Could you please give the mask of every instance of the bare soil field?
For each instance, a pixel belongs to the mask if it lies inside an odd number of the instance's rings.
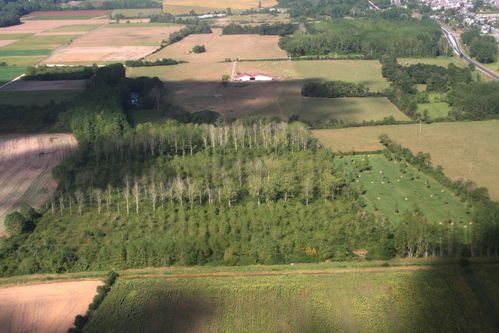
[[[108,23],[108,19],[86,19],[84,20],[31,20],[23,21],[23,24],[8,27],[0,28],[0,34],[11,34],[15,33],[34,34],[70,25],[89,25],[104,24]]]
[[[442,165],[446,175],[453,179],[470,179],[480,186],[487,187],[493,200],[499,200],[499,174],[496,169],[499,164],[499,120],[491,120],[489,121],[438,123],[423,125],[421,133],[419,131],[419,125],[402,125],[380,126],[324,130],[317,130],[313,133],[321,142],[335,151],[347,152],[352,151],[360,152],[377,150],[383,148],[378,139],[381,134],[386,134],[395,141],[405,147],[409,148],[413,153],[422,152],[431,153],[433,166]]]
[[[39,11],[29,14],[29,17],[41,17],[52,16],[71,17],[84,16],[82,17],[92,16],[97,17],[106,15],[110,12],[107,10],[66,10],[62,11]]]
[[[87,80],[68,80],[46,81],[30,81],[18,80],[6,86],[0,90],[1,92],[26,91],[49,91],[80,90],[84,89]]]
[[[235,15],[214,19],[209,21],[211,25],[218,26],[226,26],[232,23],[239,24],[258,25],[263,24],[286,23],[290,22],[289,15],[288,13],[279,13],[278,15],[264,14],[256,13],[258,14],[244,15]]]
[[[89,280],[87,281],[63,282],[0,288],[0,331],[7,333],[58,333],[56,332],[65,333],[71,327],[76,315],[80,314],[84,314],[88,306],[96,293],[96,288],[103,283],[97,280]]]
[[[69,134],[35,134],[31,135],[9,135],[0,137],[0,222],[4,219],[6,215],[25,203],[38,208],[46,202],[51,192],[55,190],[57,185],[51,174],[52,169],[56,166],[72,151],[77,148],[77,142],[73,135]],[[0,223],[0,236],[5,233],[3,223]]]
[[[50,64],[73,63],[111,61],[122,61],[139,59],[148,55],[155,51],[159,46],[161,40],[167,39],[172,32],[180,30],[183,26],[179,25],[171,26],[158,26],[148,27],[131,25],[127,27],[118,27],[104,26],[88,33],[77,39],[69,45],[54,52],[44,63]]]
[[[0,40],[0,47],[6,46],[16,42],[18,40]]]
[[[278,46],[279,36],[243,35],[221,35],[221,29],[213,29],[213,34],[201,34],[191,35],[178,42],[167,47],[159,52],[148,57],[150,59],[172,58],[180,60],[184,60],[190,63],[213,63],[223,61],[227,59],[263,59],[286,58],[288,54]],[[205,45],[207,52],[196,54],[192,52],[192,48],[197,45]]]

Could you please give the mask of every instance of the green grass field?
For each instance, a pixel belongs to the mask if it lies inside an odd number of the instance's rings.
[[[9,105],[49,105],[52,101],[57,103],[58,102],[68,101],[75,97],[79,92],[77,91],[10,91],[0,91],[0,104]]]
[[[429,103],[422,104],[418,104],[417,112],[422,115],[427,112],[429,117],[432,119],[446,118],[451,110],[449,104],[445,100],[445,94],[431,93],[433,94],[429,94]]]
[[[69,25],[66,25],[61,27],[55,28],[50,30],[50,32],[80,32],[91,31],[103,25],[101,24],[73,24]]]
[[[480,186],[487,187],[493,200],[499,200],[499,175],[496,170],[499,162],[499,119],[487,121],[423,124],[420,131],[420,126],[416,124],[406,125],[378,126],[355,128],[320,130],[313,131],[315,136],[334,151],[372,151],[384,148],[379,142],[379,136],[386,133],[391,139],[405,147],[409,148],[413,153],[422,152],[431,153],[433,166],[442,165],[446,175],[455,180],[460,179],[470,179]]]
[[[49,55],[52,51],[49,49],[26,50],[16,50],[0,49],[0,56],[3,57],[15,57],[22,56],[20,57],[27,56],[34,56]]]
[[[467,275],[457,266],[426,268],[403,270],[387,268],[379,270],[367,269],[315,273],[306,269],[280,275],[279,268],[261,276],[246,274],[233,276],[214,273],[192,277],[179,275],[172,278],[120,278],[85,328],[87,332],[298,332],[493,332],[495,324],[482,297],[476,290],[476,284],[497,290],[499,281],[494,278],[493,267],[486,266],[476,268],[475,284],[471,284]],[[190,270],[195,274],[197,268]]]
[[[0,66],[0,85],[13,79],[24,73],[26,69],[24,67],[10,66]]]
[[[460,61],[460,59],[456,57],[452,57],[438,56],[440,57],[430,58],[400,58],[398,59],[398,63],[404,65],[408,65],[420,63],[426,64],[435,65],[446,67],[451,63],[456,64],[454,65],[464,67],[464,63]]]
[[[127,18],[143,18],[148,17],[154,14],[161,14],[163,9],[159,8],[143,8],[141,9],[117,9],[112,11],[112,15],[114,18],[114,16],[119,14],[123,15]]]
[[[41,21],[50,20],[86,20],[91,19],[102,16],[107,16],[105,15],[98,15],[92,14],[94,15],[38,15],[30,16],[24,19],[36,21],[38,21],[43,20]]]
[[[353,171],[356,165],[369,161],[371,170],[358,173],[356,181],[366,190],[364,197],[371,212],[379,211],[392,222],[397,222],[402,218],[404,211],[412,211],[417,206],[431,222],[443,222],[450,219],[465,223],[469,222],[471,210],[467,208],[467,204],[462,202],[454,194],[434,180],[410,165],[395,161],[389,161],[382,155],[359,155],[357,156],[344,156],[336,160],[341,164],[351,166]]]

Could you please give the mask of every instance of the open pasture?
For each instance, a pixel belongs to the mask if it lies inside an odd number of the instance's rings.
[[[151,53],[159,47],[161,40],[167,39],[171,32],[177,31],[183,27],[181,25],[159,26],[146,26],[124,25],[118,29],[111,26],[104,26],[89,32],[76,40],[68,46],[58,50],[43,62],[47,64],[72,63],[82,63],[108,61],[123,61],[142,58]]]
[[[25,72],[25,68],[24,67],[10,66],[0,66],[0,86],[19,76]]]
[[[486,306],[468,282],[462,270],[456,267],[435,268],[424,266],[402,268],[392,267],[350,270],[312,271],[306,270],[277,272],[275,267],[267,274],[254,274],[242,272],[236,276],[215,273],[195,275],[195,269],[190,270],[195,277],[184,276],[168,273],[151,278],[119,279],[86,327],[86,332],[218,332],[380,332],[408,332],[493,331],[494,324],[483,310]],[[475,269],[481,274],[476,283],[497,286],[492,274],[494,267]]]
[[[32,333],[39,332],[66,333],[71,326],[76,315],[85,313],[89,304],[96,293],[97,287],[103,283],[97,280],[88,280],[86,281],[79,281],[39,284],[40,285],[26,285],[0,288],[0,331],[14,333]]]
[[[441,165],[444,169],[445,174],[452,179],[470,179],[479,186],[486,187],[494,200],[499,200],[499,176],[497,169],[499,162],[499,121],[494,119],[489,121],[463,122],[424,124],[420,133],[420,124],[380,126],[355,128],[318,130],[313,131],[315,136],[334,151],[349,152],[354,151],[358,152],[378,150],[384,148],[379,142],[379,136],[386,133],[391,139],[405,147],[409,148],[413,153],[422,152],[430,153],[434,166]]]
[[[259,6],[259,1],[253,0],[163,0],[163,11],[176,15],[189,14],[192,10],[199,14],[209,12],[225,10],[230,7],[233,10],[242,10],[256,8]],[[262,0],[261,3],[262,7],[271,7],[279,3],[275,0]]]
[[[387,160],[383,155],[358,155],[356,156],[342,156],[337,159],[338,164],[346,165],[354,170],[356,166],[369,162],[371,170],[361,172],[356,175],[356,183],[360,184],[365,190],[364,197],[371,212],[378,211],[393,223],[398,223],[402,219],[404,211],[411,211],[417,206],[432,223],[444,222],[450,219],[462,223],[468,223],[471,216],[466,204],[460,201],[458,197],[434,180],[407,163]]]
[[[50,193],[55,190],[57,185],[51,175],[52,169],[56,166],[72,151],[77,147],[76,139],[70,134],[36,134],[32,135],[11,135],[0,137],[0,221],[4,219],[6,215],[16,209],[24,203],[38,208],[48,200]],[[4,225],[0,223],[0,235],[5,232]]]
[[[421,63],[423,64],[436,65],[444,67],[446,67],[451,63],[457,66],[464,67],[464,63],[460,61],[460,59],[456,57],[452,57],[438,56],[440,57],[430,58],[398,58],[398,63],[402,65],[409,65]]]
[[[188,36],[181,41],[168,46],[159,52],[151,55],[147,58],[152,60],[164,58],[171,58],[188,61],[190,63],[212,63],[224,61],[227,59],[262,59],[287,58],[287,53],[278,47],[279,36],[241,35],[221,35],[221,29],[213,29],[213,34],[196,34]],[[192,52],[192,48],[197,45],[205,45],[207,52],[197,54]]]
[[[210,24],[217,26],[226,26],[233,23],[243,25],[256,25],[267,24],[286,23],[290,22],[289,15],[288,13],[280,13],[275,15],[263,13],[254,13],[256,14],[244,15],[233,15],[209,20]]]
[[[112,16],[114,17],[117,15],[122,15],[127,18],[146,18],[152,16],[150,15],[161,14],[163,9],[159,8],[139,8],[137,9],[116,9],[112,11]]]

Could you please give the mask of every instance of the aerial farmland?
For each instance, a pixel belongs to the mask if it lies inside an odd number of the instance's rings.
[[[494,10],[490,1],[461,4],[458,9],[444,10],[417,1],[311,0],[101,0],[66,1],[12,0],[0,3],[0,333],[41,332],[440,332],[496,332],[499,318],[499,172],[499,84],[493,70],[498,58],[492,15],[472,21],[468,19]]]

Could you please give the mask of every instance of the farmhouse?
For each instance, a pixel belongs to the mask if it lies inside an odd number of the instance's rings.
[[[271,81],[274,79],[270,76],[265,74],[258,73],[254,74],[253,74],[242,73],[238,74],[233,77],[233,81],[243,82],[246,81]]]

